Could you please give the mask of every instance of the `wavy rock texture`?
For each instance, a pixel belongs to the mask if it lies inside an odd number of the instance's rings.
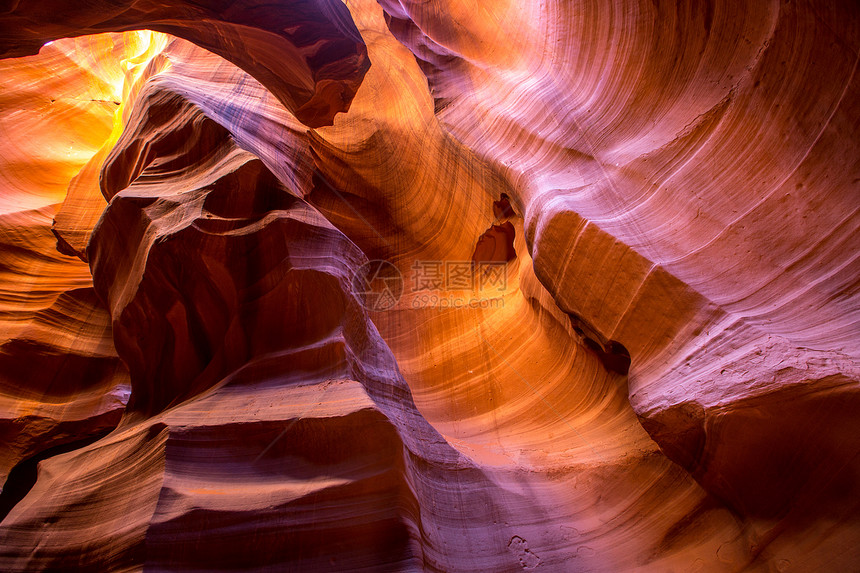
[[[469,548],[486,540],[487,532],[461,519],[464,512],[489,522],[494,506],[492,482],[448,444],[419,415],[389,351],[348,290],[351,271],[363,262],[363,255],[342,233],[281,185],[256,157],[237,147],[228,133],[182,96],[155,82],[138,98],[139,106],[116,149],[151,149],[131,160],[118,153],[110,167],[136,174],[133,183],[115,195],[92,236],[90,255],[96,289],[110,308],[117,348],[131,372],[132,394],[124,424],[108,438],[44,464],[37,487],[9,516],[4,535],[6,564],[36,568],[60,567],[73,557],[79,566],[120,568],[142,563],[150,567],[224,569],[234,566],[398,570],[422,565],[447,570],[468,559]],[[89,526],[102,515],[117,515],[109,553],[91,542]],[[48,540],[32,525],[55,520],[63,536]],[[510,567],[514,556],[500,550],[484,564],[493,568]],[[464,482],[451,499],[441,493],[458,478]],[[165,117],[175,125],[169,136],[161,127]],[[427,503],[438,497],[437,507],[419,507],[416,497]],[[455,548],[442,550],[448,538],[459,539]],[[188,146],[188,129],[201,137]],[[12,559],[38,545],[24,561]],[[66,512],[70,504],[81,506],[73,517]],[[450,509],[452,499],[464,506],[459,512]]]
[[[150,26],[181,35],[233,62],[180,39],[134,33],[53,42],[39,55],[1,63],[29,81],[4,83],[4,128],[23,143],[3,146],[3,287],[6,315],[2,377],[10,448],[4,451],[6,516],[0,523],[1,569],[444,571],[850,571],[860,559],[857,305],[858,106],[856,73],[860,19],[853,4],[715,2],[690,6],[645,2],[356,2],[320,5],[337,23],[280,8],[207,9],[224,23],[175,30],[151,25],[155,13],[177,25],[191,13],[137,2],[101,19],[113,30]],[[313,65],[342,72],[355,97],[316,115],[296,101],[297,58],[275,68],[256,56],[266,31],[291,19],[282,40],[317,49]],[[43,93],[90,93],[92,71],[111,80],[111,105],[84,107],[100,121],[75,124],[67,107],[50,114]],[[35,40],[92,31],[85,18],[62,29],[26,4]],[[344,36],[374,63],[367,72],[323,46]],[[64,160],[30,134],[85,138]],[[3,29],[10,47],[32,51],[21,34]]]
[[[111,131],[125,76],[119,63],[139,53],[149,33],[66,40],[46,48],[39,57],[18,61],[3,60],[0,129],[5,134],[0,155],[0,220],[0,326],[0,434],[2,438],[0,514],[5,515],[35,481],[35,465],[41,457],[58,454],[61,449],[102,436],[118,424],[129,395],[128,373],[114,350],[109,313],[92,288],[92,278],[86,263],[59,254],[51,222],[58,213],[70,180],[93,155]]]
[[[693,8],[649,2],[599,5],[591,3],[495,4],[469,8],[460,3],[384,3],[392,31],[413,53],[427,76],[440,121],[456,139],[507,173],[526,218],[526,236],[537,276],[580,330],[607,349],[618,342],[631,354],[630,402],[646,429],[670,457],[741,514],[767,519],[766,545],[788,529],[810,527],[820,536],[830,519],[848,521],[840,547],[856,536],[858,451],[856,413],[858,369],[858,216],[857,110],[858,12],[853,4],[715,2]],[[451,21],[483,22],[485,26],[452,27]]]
[[[211,1],[203,4],[196,2],[166,3],[155,0],[133,0],[89,2],[78,4],[26,0],[17,1],[0,15],[0,58],[36,54],[44,43],[59,38],[114,31],[149,29],[185,38],[241,66],[262,82],[297,116],[311,126],[328,125],[335,113],[346,110],[369,65],[363,44],[343,4],[336,0],[293,0],[276,3]]]

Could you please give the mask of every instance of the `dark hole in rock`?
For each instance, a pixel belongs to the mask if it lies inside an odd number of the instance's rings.
[[[515,236],[515,230],[513,225],[509,221],[498,225],[492,225],[478,240],[472,258],[472,263],[508,262],[516,258],[516,253],[514,249],[513,243]]]
[[[0,493],[0,523],[4,520],[11,511],[30,491],[36,483],[38,474],[38,464],[45,459],[85,447],[101,439],[111,432],[113,428],[109,428],[95,435],[49,448],[20,462],[12,468]]]
[[[628,375],[631,359],[629,353],[623,345],[615,341],[609,341],[605,348],[592,339],[586,337],[584,340],[586,347],[593,351],[607,370],[623,375]]]
[[[493,203],[493,211],[494,215],[497,220],[506,219],[514,216],[515,214],[510,202],[509,196],[503,192],[500,196],[500,200]]]

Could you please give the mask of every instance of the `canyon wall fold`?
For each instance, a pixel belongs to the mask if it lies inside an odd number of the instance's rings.
[[[335,113],[346,110],[369,65],[363,44],[347,11],[338,0],[296,0],[276,3],[240,2],[206,2],[166,3],[155,0],[124,0],[120,2],[89,2],[71,5],[64,2],[16,2],[2,13],[0,20],[0,57],[13,57],[37,53],[43,44],[58,38],[106,32],[148,29],[183,37],[239,65],[264,84],[303,121],[312,126],[329,124]]]
[[[857,72],[860,20],[855,6],[845,1],[823,7],[813,2],[603,3],[487,4],[471,7],[455,2],[383,2],[393,34],[410,48],[427,77],[439,120],[454,137],[508,174],[525,215],[527,240],[538,276],[579,330],[607,349],[619,343],[631,354],[630,402],[645,427],[671,459],[688,469],[705,487],[745,514],[774,518],[832,507],[845,520],[856,514],[857,451],[855,405],[858,377],[858,243]],[[484,22],[484,26],[451,27],[450,20]]]
[[[0,266],[0,474],[0,570],[542,571],[850,571],[860,559],[860,346],[860,242],[860,102],[856,72],[860,54],[860,12],[852,2],[491,2],[362,0],[167,4],[132,0],[72,8],[20,1],[0,15],[0,93]]]

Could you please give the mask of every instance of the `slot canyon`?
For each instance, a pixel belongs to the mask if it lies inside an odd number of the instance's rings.
[[[205,0],[11,0],[0,9],[0,571],[591,572],[860,572],[860,145],[860,5],[854,0]]]

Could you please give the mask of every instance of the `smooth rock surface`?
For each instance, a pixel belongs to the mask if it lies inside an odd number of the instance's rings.
[[[860,14],[853,3],[771,2],[427,2],[351,0],[332,9],[338,21],[282,12],[295,25],[274,33],[315,53],[313,66],[343,74],[344,105],[304,106],[297,60],[279,48],[261,60],[262,36],[236,24],[252,22],[259,32],[280,24],[262,17],[275,6],[208,8],[221,24],[204,27],[172,7],[140,2],[119,6],[104,29],[155,28],[193,41],[140,32],[58,40],[34,56],[3,61],[0,126],[14,137],[0,147],[2,355],[3,467],[9,474],[0,529],[0,570],[542,571],[851,571],[860,559],[860,446],[858,256]],[[63,28],[22,2],[35,26],[2,33],[10,54],[51,37],[94,31],[78,22]],[[48,107],[42,93],[94,100],[100,89],[110,102]],[[63,158],[47,143],[56,137],[82,142]],[[154,13],[173,23],[152,27]]]
[[[264,84],[292,111],[310,126],[328,125],[335,113],[346,110],[369,65],[363,44],[343,4],[337,0],[297,0],[263,3],[252,0],[169,3],[155,0],[90,1],[76,4],[25,0],[16,2],[0,14],[0,57],[13,57],[34,54],[47,42],[60,38],[107,32],[148,29],[183,37],[241,66]]]

